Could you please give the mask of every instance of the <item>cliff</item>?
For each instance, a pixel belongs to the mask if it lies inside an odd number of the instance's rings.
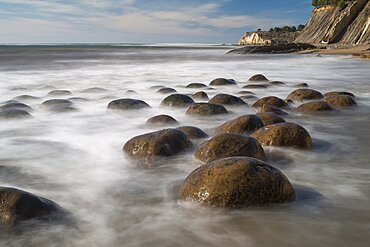
[[[278,32],[262,31],[259,31],[255,32],[246,32],[243,37],[239,40],[238,44],[241,45],[268,45],[281,44],[292,43],[295,39],[298,36],[299,32]]]
[[[331,44],[335,43],[349,45],[370,44],[370,19],[369,15],[370,11],[370,4],[369,0],[357,0],[351,2],[343,9],[332,6],[325,6],[314,9],[307,24],[300,34],[295,40],[296,43],[325,44]]]

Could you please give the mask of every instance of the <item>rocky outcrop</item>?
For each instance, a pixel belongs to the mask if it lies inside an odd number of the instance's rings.
[[[339,43],[344,44],[369,44],[370,40],[370,19],[369,15],[370,9],[370,2],[367,0],[357,0],[348,4],[343,10],[338,7],[330,6],[326,6],[314,9],[307,24],[300,35],[295,40],[296,43],[325,44]]]
[[[299,35],[299,32],[282,32],[259,31],[255,32],[246,32],[243,37],[239,40],[238,44],[241,45],[263,45],[282,44],[289,43],[293,42],[295,38]]]

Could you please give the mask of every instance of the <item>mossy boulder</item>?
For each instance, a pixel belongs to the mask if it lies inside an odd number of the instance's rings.
[[[228,112],[224,106],[216,104],[206,103],[195,103],[195,104],[188,108],[186,112],[186,114],[190,115],[209,116],[214,115],[227,114]]]
[[[354,98],[355,98],[355,95],[353,93],[344,91],[331,91],[324,94],[325,97],[335,96],[342,95],[350,96]]]
[[[355,98],[351,97],[353,96],[343,95],[335,95],[331,96],[328,96],[323,99],[323,101],[327,103],[332,107],[336,109],[345,108],[355,106],[357,105]]]
[[[217,78],[213,80],[212,80],[209,85],[214,86],[225,86],[236,85],[236,82],[233,80],[231,80],[223,78]]]
[[[316,100],[318,101],[312,101],[301,104],[297,109],[298,112],[301,113],[309,113],[322,112],[333,111],[334,109],[327,103],[321,100]]]
[[[231,158],[220,159],[208,164],[202,166],[191,172],[182,184],[179,191],[179,200],[195,203],[208,207],[223,208],[241,208],[279,203],[291,202],[295,197],[295,191],[292,185],[286,176],[278,169],[260,160],[247,157],[233,157]]]
[[[113,110],[135,110],[139,109],[148,108],[150,107],[147,103],[141,100],[125,98],[126,99],[120,99],[114,100],[109,103],[107,108]]]
[[[212,161],[228,157],[240,156],[244,156],[256,158],[262,160],[266,159],[265,153],[262,147],[256,139],[238,134],[223,133],[217,135],[210,139],[204,142],[199,146],[196,149],[194,154],[196,159],[206,163],[212,162]]]
[[[281,123],[285,122],[285,120],[274,113],[272,112],[261,112],[256,114],[261,120],[263,124],[263,126],[266,126],[272,124]]]
[[[301,88],[293,91],[287,96],[287,99],[289,99],[295,102],[300,102],[312,100],[318,100],[324,98],[324,96],[318,91],[311,89],[305,89]]]
[[[249,79],[249,81],[268,81],[268,80],[264,75],[260,74],[258,74],[251,76]]]
[[[261,107],[266,104],[269,105],[271,105],[277,107],[288,107],[288,104],[282,99],[275,96],[269,96],[261,98],[255,102],[252,106],[255,107]]]
[[[312,144],[312,139],[310,135],[306,129],[301,126],[297,124],[287,122],[285,123],[272,124],[259,129],[250,136],[254,138],[261,144],[267,146],[280,146],[300,148],[311,148]]]
[[[207,102],[213,104],[226,105],[248,105],[243,100],[238,97],[228,94],[218,94],[216,95]]]
[[[199,139],[208,138],[208,135],[201,129],[197,127],[191,126],[182,126],[175,129],[182,131],[189,139]]]
[[[243,134],[247,134],[252,132],[262,127],[263,127],[263,123],[261,119],[258,116],[254,115],[245,115],[241,116],[226,122],[221,125],[216,129],[216,133],[228,133]]]
[[[161,106],[176,107],[188,107],[194,104],[195,103],[192,98],[186,95],[180,94],[173,94],[169,96],[168,96],[161,102]]]

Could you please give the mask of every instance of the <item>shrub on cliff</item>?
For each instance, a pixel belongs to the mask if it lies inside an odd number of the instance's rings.
[[[313,0],[312,3],[313,6],[318,7],[326,6],[327,5],[339,7],[340,9],[344,9],[347,6],[348,2],[352,2],[353,0],[348,1],[344,0]]]

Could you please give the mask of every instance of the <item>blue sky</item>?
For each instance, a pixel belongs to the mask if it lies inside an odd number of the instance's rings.
[[[312,9],[311,1],[303,0],[216,0],[212,1],[190,0],[56,0],[0,0],[0,43],[36,43],[73,42],[131,42],[150,43],[165,42],[228,43],[236,43],[245,31],[252,31],[258,28],[267,29],[274,26],[305,24]]]

